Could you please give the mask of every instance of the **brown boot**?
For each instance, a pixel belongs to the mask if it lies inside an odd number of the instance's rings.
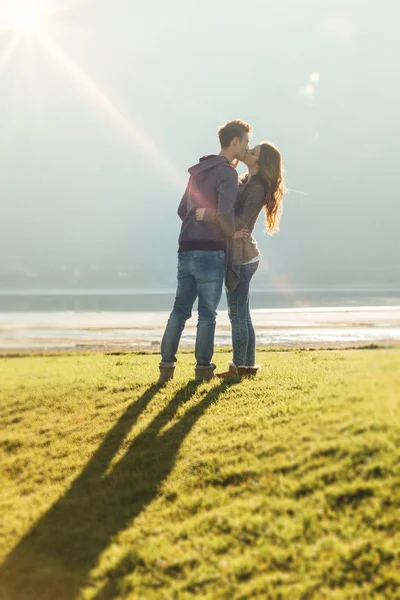
[[[242,377],[253,378],[257,375],[258,371],[262,368],[258,365],[256,365],[252,367],[245,366],[237,367],[238,373],[238,375]]]
[[[225,372],[216,374],[218,378],[222,379],[230,377],[238,377],[238,370],[236,366],[231,362],[229,362],[229,370]]]
[[[216,367],[216,365],[212,363],[208,366],[202,365],[197,365],[195,369],[195,381],[199,382],[204,381],[208,381],[216,378],[214,371]]]
[[[175,367],[174,363],[166,363],[160,362],[158,366],[159,366],[160,374],[158,381],[159,385],[167,382],[173,379]]]

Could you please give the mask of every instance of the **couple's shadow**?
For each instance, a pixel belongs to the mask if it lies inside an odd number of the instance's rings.
[[[192,398],[199,384],[192,381],[178,390],[168,404],[133,441],[123,456],[109,471],[111,462],[121,447],[124,440],[141,414],[162,386],[153,384],[129,407],[110,430],[84,469],[74,481],[66,494],[49,509],[10,553],[0,570],[0,598],[8,600],[73,600],[79,596],[80,590],[89,583],[89,573],[97,564],[99,557],[108,547],[114,536],[128,527],[133,521],[156,497],[161,484],[172,471],[180,446],[195,424],[208,408],[236,380],[224,380],[217,386],[212,386],[200,401],[187,409],[183,416],[164,432],[160,433],[174,417],[179,407]],[[111,579],[97,598],[103,600],[114,597],[114,583]]]

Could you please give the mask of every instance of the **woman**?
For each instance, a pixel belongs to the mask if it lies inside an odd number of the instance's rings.
[[[257,270],[261,256],[252,232],[260,212],[264,207],[266,215],[266,232],[271,235],[279,230],[279,222],[282,210],[282,200],[284,192],[284,176],[281,153],[271,142],[264,142],[248,151],[244,162],[248,168],[248,173],[241,178],[235,209],[235,226],[237,233],[227,244],[225,281],[229,314],[232,330],[233,361],[229,363],[229,371],[217,375],[222,378],[233,375],[255,376],[260,367],[255,364],[255,335],[249,307],[249,291],[251,279]],[[217,214],[209,209],[198,209],[197,219],[213,220]],[[244,238],[242,229],[248,229]]]

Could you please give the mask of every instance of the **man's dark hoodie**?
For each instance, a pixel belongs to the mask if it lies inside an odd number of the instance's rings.
[[[229,163],[227,157],[216,155],[209,155],[201,158],[199,163],[189,169],[190,178],[184,195],[178,209],[178,214],[183,221],[179,238],[179,251],[206,250],[225,250],[225,240],[233,235],[235,231],[234,216],[234,205],[236,200],[238,188],[238,177],[237,172]],[[218,215],[216,221],[196,221],[196,208],[211,208],[217,211]]]

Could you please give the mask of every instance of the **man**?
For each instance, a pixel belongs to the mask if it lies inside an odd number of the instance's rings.
[[[199,163],[189,169],[190,178],[184,195],[178,209],[178,214],[182,221],[179,239],[178,262],[178,280],[175,302],[161,343],[160,384],[173,378],[179,341],[187,320],[191,317],[194,301],[198,298],[198,320],[195,353],[196,362],[195,377],[197,381],[208,380],[215,377],[214,372],[215,366],[211,362],[213,354],[217,309],[221,297],[224,278],[225,240],[235,234],[234,215],[234,205],[237,196],[238,182],[238,175],[231,163],[244,159],[248,150],[250,135],[253,127],[242,121],[237,120],[226,123],[218,132],[221,148],[219,155],[208,155],[201,158]],[[196,211],[200,208],[212,208],[218,212],[217,219],[213,223],[196,219]]]

